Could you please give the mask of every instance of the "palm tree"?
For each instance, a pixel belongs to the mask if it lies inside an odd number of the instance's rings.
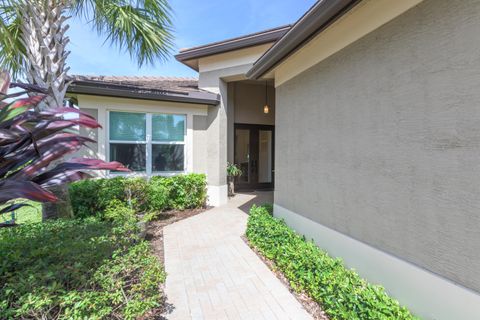
[[[47,96],[40,108],[53,108],[62,106],[69,83],[67,61],[69,54],[68,20],[73,17],[84,19],[92,28],[105,37],[107,42],[126,52],[141,65],[152,64],[157,60],[166,59],[172,47],[172,32],[171,11],[167,0],[0,0],[0,69],[7,69],[15,79],[24,78],[31,84],[47,89]]]
[[[64,97],[68,86],[66,61],[69,55],[68,20],[73,17],[83,18],[95,30],[102,35],[112,44],[129,53],[131,57],[137,60],[139,65],[165,59],[171,48],[172,40],[170,10],[167,0],[138,0],[134,1],[122,0],[0,0],[0,67],[9,71],[14,77],[25,76],[29,83],[48,89],[50,98],[45,101],[46,107],[55,107],[63,104]]]

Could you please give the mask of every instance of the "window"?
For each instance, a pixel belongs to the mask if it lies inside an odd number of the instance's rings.
[[[184,165],[185,117],[184,115],[158,114],[152,114],[152,171],[155,172],[184,171]]]
[[[111,161],[119,161],[133,171],[144,172],[149,175],[155,173],[183,172],[185,168],[185,130],[186,116],[174,114],[157,114],[122,112],[112,112],[109,113],[109,148]]]

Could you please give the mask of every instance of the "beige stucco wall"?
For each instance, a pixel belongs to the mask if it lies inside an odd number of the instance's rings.
[[[480,138],[480,43],[478,39],[480,27],[480,2],[472,0],[426,0],[414,8],[327,59],[279,86],[276,93],[276,204],[348,236],[405,260],[468,288],[480,291]]]
[[[81,157],[94,158],[98,158],[98,143],[87,143],[87,147],[79,150],[79,151],[72,155],[72,157]],[[87,137],[93,140],[98,141],[98,133],[99,129],[93,129],[81,127],[78,133],[82,136]],[[81,111],[91,116],[96,119],[98,119],[98,110],[96,109],[82,108]]]
[[[199,59],[198,64],[200,73],[208,72],[216,70],[221,70],[231,68],[231,67],[254,63],[258,58],[272,46],[272,43],[264,44],[250,47],[205,57]]]

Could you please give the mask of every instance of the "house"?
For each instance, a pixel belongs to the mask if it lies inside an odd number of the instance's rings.
[[[238,189],[250,190],[261,188],[272,189],[274,180],[274,155],[275,91],[272,80],[249,80],[244,75],[259,57],[289,30],[290,25],[278,28],[182,51],[175,58],[199,72],[199,79],[142,77],[73,76],[68,92],[82,110],[94,116],[105,129],[83,132],[99,142],[86,151],[90,156],[122,162],[139,175],[167,175],[192,172],[206,173],[208,178],[208,195],[210,204],[216,206],[227,203],[226,161],[238,163],[246,172],[239,180]],[[238,132],[236,160],[234,156],[234,129]]]
[[[173,174],[177,172],[205,172],[208,177],[210,202],[215,206],[227,202],[225,169],[227,160],[241,165],[245,172],[237,184],[244,189],[273,188],[275,192],[274,214],[334,256],[342,257],[347,265],[372,282],[382,284],[390,294],[424,319],[480,319],[480,47],[478,37],[480,26],[480,2],[473,0],[324,0],[317,2],[296,24],[181,51],[176,59],[199,72],[198,82],[187,79],[138,79],[88,78],[76,80],[69,91],[77,97],[80,107],[98,118],[107,130],[89,133],[97,136],[99,143],[93,150],[100,157],[119,160],[147,174]]]

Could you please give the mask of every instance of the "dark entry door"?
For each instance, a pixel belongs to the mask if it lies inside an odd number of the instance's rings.
[[[265,125],[235,124],[235,133],[234,162],[242,169],[242,175],[236,179],[236,188],[240,190],[273,189],[274,185],[274,126]]]

